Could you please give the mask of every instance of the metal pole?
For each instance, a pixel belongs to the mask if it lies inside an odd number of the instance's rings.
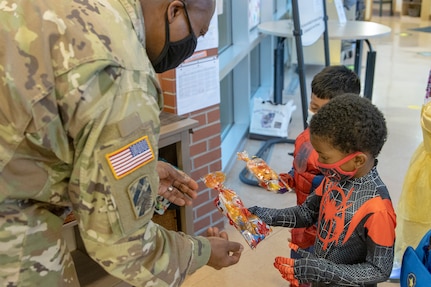
[[[326,2],[326,0],[323,0],[323,11],[324,29],[324,33],[323,37],[324,43],[324,51],[325,61],[325,65],[328,66],[330,65],[330,60],[329,45],[328,26],[327,22],[328,20]]]
[[[298,70],[298,74],[300,83],[301,101],[302,108],[303,120],[304,129],[307,128],[308,106],[306,86],[306,82],[304,68],[304,62],[302,44],[302,31],[300,25],[300,18],[299,13],[298,0],[292,0],[292,7],[293,25],[294,27],[293,34],[295,38],[297,54]]]
[[[284,83],[284,42],[285,38],[281,37],[277,37],[277,46],[274,50],[275,71],[274,78],[274,103],[277,104],[282,104],[282,94]]]

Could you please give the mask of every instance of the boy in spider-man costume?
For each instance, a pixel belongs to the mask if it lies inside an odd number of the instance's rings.
[[[297,198],[297,205],[301,205],[306,200],[307,196],[319,186],[323,178],[322,174],[317,166],[318,155],[311,145],[309,129],[307,127],[303,132],[299,134],[295,141],[295,148],[293,154],[294,157],[292,169],[287,173],[281,173],[280,178],[290,186],[295,191]],[[343,65],[327,66],[314,76],[311,85],[311,96],[308,113],[310,118],[323,106],[335,97],[345,93],[351,93],[359,95],[361,88],[360,80],[356,73]],[[312,248],[316,234],[316,225],[305,228],[293,228],[291,232],[291,242],[308,251],[312,251]],[[296,258],[300,256],[292,249],[291,257]],[[307,284],[302,284],[301,287],[310,286]]]
[[[302,283],[311,282],[313,286],[356,286],[373,287],[389,278],[393,264],[396,218],[388,191],[377,171],[377,158],[387,138],[387,130],[385,120],[381,112],[367,99],[346,94],[334,98],[314,115],[310,123],[310,137],[311,143],[318,154],[318,166],[325,177],[321,184],[306,200],[302,205],[283,209],[275,209],[260,207],[250,207],[250,211],[258,216],[269,225],[289,227],[307,227],[317,223],[317,234],[315,239],[313,252],[308,252],[291,243],[290,247],[299,253],[303,258],[298,259],[279,257],[275,259],[274,265],[292,286],[298,286]]]

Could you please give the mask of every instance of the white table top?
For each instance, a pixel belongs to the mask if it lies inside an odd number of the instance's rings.
[[[336,39],[345,40],[349,39],[362,40],[376,37],[380,37],[388,34],[391,32],[391,28],[387,26],[378,23],[366,21],[347,21],[346,23],[342,24],[334,20],[328,20],[328,37],[331,39]],[[265,22],[258,25],[258,30],[263,33],[275,36],[288,38],[293,37],[293,22],[289,19],[275,21]]]

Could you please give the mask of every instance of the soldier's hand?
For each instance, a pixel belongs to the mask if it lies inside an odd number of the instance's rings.
[[[191,205],[193,199],[197,197],[197,192],[198,184],[192,178],[182,171],[177,169],[170,164],[162,161],[158,161],[157,166],[157,171],[159,175],[160,182],[159,187],[158,194],[162,196],[171,202],[179,206]]]
[[[211,254],[207,265],[212,267],[218,270],[224,267],[227,267],[235,264],[239,261],[242,252],[244,248],[241,244],[237,242],[233,242],[228,240],[228,236],[226,232],[220,232],[218,228],[214,227],[215,228],[208,228],[207,233],[208,238],[211,244]]]

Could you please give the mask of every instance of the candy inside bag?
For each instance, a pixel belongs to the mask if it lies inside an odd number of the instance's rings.
[[[246,162],[246,167],[249,172],[252,173],[257,180],[259,185],[268,191],[279,193],[283,193],[292,191],[288,184],[282,180],[279,176],[263,159],[258,157],[254,157],[250,158],[246,151],[237,153],[237,158]]]
[[[226,216],[231,224],[239,231],[248,244],[253,250],[257,245],[260,242],[270,234],[272,230],[270,226],[265,223],[257,216],[249,212],[239,197],[233,190],[227,188],[222,184],[225,180],[225,173],[218,171],[207,175],[202,179],[206,186],[219,191],[218,197],[215,198],[214,202],[218,210]]]

